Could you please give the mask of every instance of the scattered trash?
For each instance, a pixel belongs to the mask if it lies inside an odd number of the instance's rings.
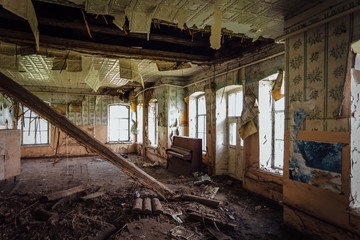
[[[160,166],[160,163],[157,161],[152,163],[148,162],[145,162],[143,165],[143,167],[156,167]]]
[[[140,198],[141,196],[139,192],[137,191],[135,192],[136,198]]]
[[[195,233],[191,231],[186,229],[182,226],[176,226],[176,227],[172,229],[169,231],[170,235],[176,238],[185,239],[190,239],[194,234]]]
[[[209,198],[213,199],[217,193],[219,189],[219,187],[213,187],[209,185],[207,185],[204,190],[203,192],[205,192],[200,196],[204,196],[204,195],[209,197]]]
[[[221,232],[215,229],[211,228],[207,228],[207,229],[212,236],[217,240],[232,240],[232,238]]]
[[[232,215],[228,215],[228,216],[231,220],[235,220],[235,217]]]
[[[212,183],[212,181],[210,177],[210,175],[209,177],[206,173],[205,175],[200,176],[198,181],[195,181],[194,184],[195,185],[207,184]]]
[[[182,224],[183,224],[183,220],[178,216],[181,216],[183,214],[180,210],[180,212],[174,213],[175,212],[171,209],[169,208],[165,210],[164,213],[170,216],[179,223]]]
[[[260,205],[256,206],[255,207],[256,212],[257,211],[261,209],[263,207]]]
[[[231,186],[233,182],[232,180],[227,180],[226,183],[228,186]]]

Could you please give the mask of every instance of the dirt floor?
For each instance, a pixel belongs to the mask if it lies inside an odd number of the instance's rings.
[[[239,239],[311,239],[282,226],[282,208],[275,203],[266,200],[243,189],[240,182],[225,176],[213,177],[211,181],[202,175],[191,177],[178,176],[163,168],[150,166],[143,167],[144,159],[136,155],[129,155],[128,159],[144,169],[148,173],[163,183],[178,194],[191,194],[219,200],[223,203],[218,207],[211,207],[194,202],[177,199],[166,202],[162,200],[163,214],[136,214],[131,211],[136,198],[153,198],[158,197],[154,192],[138,184],[113,165],[98,157],[64,158],[54,165],[52,159],[21,160],[21,175],[17,177],[16,181],[10,180],[0,182],[0,239],[109,239],[113,240],[124,239]],[[77,193],[64,197],[56,197],[59,191],[68,189],[77,190]],[[193,214],[202,216],[199,221],[192,218]],[[206,218],[213,220],[206,222]]]

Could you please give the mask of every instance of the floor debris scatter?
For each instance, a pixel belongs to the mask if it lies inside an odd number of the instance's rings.
[[[120,240],[125,239],[145,239],[149,240],[172,239],[214,239],[218,240],[237,239],[251,240],[256,239],[310,239],[282,226],[282,211],[280,205],[268,201],[243,189],[240,182],[225,176],[209,177],[205,177],[206,181],[199,182],[199,176],[181,178],[160,167],[155,168],[143,167],[144,158],[129,154],[127,158],[177,194],[174,198],[166,200],[161,199],[155,192],[143,186],[127,176],[119,169],[98,157],[71,158],[61,161],[54,165],[52,159],[28,159],[22,160],[22,170],[16,181],[0,181],[0,239],[98,239]]]

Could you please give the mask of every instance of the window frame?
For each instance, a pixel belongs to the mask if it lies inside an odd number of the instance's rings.
[[[137,129],[138,131],[136,137],[136,143],[139,144],[143,144],[143,137],[144,139],[143,132],[143,128],[144,122],[143,124],[144,116],[144,107],[142,102],[141,102],[136,105],[136,115]],[[141,113],[142,111],[141,118],[139,116],[139,109],[141,106]],[[141,121],[141,125],[140,123]],[[142,137],[139,137],[140,136]]]
[[[23,114],[19,120],[20,122],[20,129],[19,127],[17,128],[21,130],[21,146],[49,146],[50,144],[51,125],[50,124],[47,120],[41,117],[40,115],[33,111],[31,109],[24,105],[22,105],[21,108],[22,108]],[[26,117],[25,115],[29,110],[31,115],[34,114],[38,115],[35,117],[40,119],[38,120],[42,120],[46,121],[47,127],[47,131],[46,129],[47,135],[47,143],[36,143],[36,138],[37,134],[40,134],[37,132],[42,130],[36,129],[34,136],[35,142],[35,143],[30,143],[28,144],[24,143],[24,130],[25,118],[33,119],[31,122],[35,120],[35,126],[37,120],[34,118]],[[48,102],[44,102],[46,103],[49,105],[51,104]],[[25,109],[26,107],[26,111]]]
[[[241,114],[243,110],[244,100],[244,96],[243,89],[242,87],[238,87],[235,89],[231,90],[226,93],[226,103],[227,111],[226,109],[227,115],[227,130],[228,128],[227,135],[228,133],[227,138],[228,146],[233,148],[236,147],[237,143],[237,135],[238,137],[237,130],[237,119],[241,117]],[[235,115],[230,115],[230,96],[235,94],[235,99],[234,101],[235,105],[235,109],[236,109],[237,105],[236,104],[236,94],[238,93],[241,92],[242,94],[242,99],[241,106],[242,104],[241,110],[237,116],[236,111],[236,110],[235,111]],[[231,124],[235,124],[235,144],[231,144],[230,137],[230,126]],[[244,144],[243,139],[240,138],[240,147],[242,148]]]
[[[205,152],[206,152],[206,98],[205,94],[202,94],[198,96],[197,95],[196,100],[196,134],[195,133],[196,138],[200,138],[199,136],[199,116],[204,117],[204,129],[205,127],[203,134],[203,138],[201,138],[203,140],[203,144],[204,148],[202,146],[202,151]],[[205,103],[205,113],[199,114],[199,99],[201,98],[204,97]]]
[[[155,101],[149,102],[148,113],[148,138],[150,142],[150,146],[155,147],[157,147],[158,143],[158,104],[157,100],[153,100]],[[155,136],[154,137],[155,143],[153,143],[150,139],[149,129],[152,127],[154,127],[154,132]],[[150,122],[149,120],[151,115],[153,115],[154,121],[154,125],[156,126],[150,126]],[[152,114],[151,109],[151,104],[154,104],[155,111]]]
[[[269,112],[271,124],[271,128],[270,155],[271,159],[270,160],[270,164],[266,164],[262,161],[260,156],[259,160],[259,167],[263,170],[269,172],[275,173],[283,176],[284,162],[284,153],[281,158],[282,163],[282,167],[275,166],[276,160],[276,140],[281,140],[283,143],[283,154],[285,150],[285,128],[283,133],[282,139],[275,139],[276,119],[275,117],[277,113],[284,114],[283,124],[282,122],[283,129],[285,125],[285,113],[286,109],[285,102],[285,96],[283,97],[284,105],[282,110],[275,109],[275,105],[276,101],[272,98],[272,86],[271,82],[276,80],[276,76],[273,75],[259,81],[259,111],[260,111],[259,116],[259,152],[262,157],[261,149],[262,139],[260,139],[261,135],[261,128],[263,124],[260,118],[262,109],[260,109],[260,102],[264,102],[261,100],[261,92],[260,87],[268,85],[269,92],[268,92],[270,99],[266,99],[269,103]],[[283,80],[282,89],[285,89],[285,84]]]
[[[128,104],[116,103],[112,103],[114,104],[108,104],[108,124],[107,126],[108,130],[107,143],[122,143],[129,142],[131,141],[130,136],[130,123],[131,119],[130,110],[130,105]],[[110,123],[111,118],[110,109],[111,107],[115,107],[116,106],[123,106],[127,108],[128,112],[128,117],[126,118],[115,118],[118,119],[128,119],[128,139],[126,140],[111,141],[110,138],[110,130],[111,132]],[[120,132],[120,129],[119,130]]]

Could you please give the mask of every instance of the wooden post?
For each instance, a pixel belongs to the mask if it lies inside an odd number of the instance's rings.
[[[124,158],[112,150],[95,138],[77,126],[64,116],[59,113],[39,98],[20,85],[0,72],[0,88],[4,93],[25,105],[45,119],[79,142],[95,152],[100,156],[122,170],[123,172],[143,185],[153,190],[164,198],[172,197],[173,192],[164,185]]]

